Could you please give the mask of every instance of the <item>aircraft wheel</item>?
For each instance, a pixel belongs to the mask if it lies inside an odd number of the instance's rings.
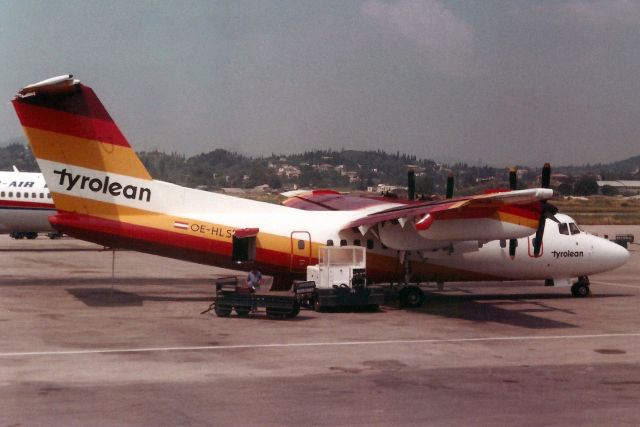
[[[27,232],[29,233],[25,233],[25,237],[28,239],[32,240],[37,238],[38,236],[39,235],[35,232]]]
[[[572,285],[571,290],[572,296],[577,297],[586,297],[590,294],[590,290],[588,285],[582,281],[579,281]]]
[[[220,306],[216,305],[215,310],[216,315],[219,317],[228,317],[231,313],[231,308],[226,306]]]
[[[402,290],[400,294],[400,302],[403,307],[414,308],[420,307],[423,303],[424,297],[421,289],[416,286],[410,286]]]

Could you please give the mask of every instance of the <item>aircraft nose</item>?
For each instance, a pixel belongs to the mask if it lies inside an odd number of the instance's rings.
[[[603,251],[603,257],[609,269],[613,269],[621,266],[626,263],[630,256],[629,251],[620,245],[616,243],[609,241],[605,241],[606,243],[605,251]]]

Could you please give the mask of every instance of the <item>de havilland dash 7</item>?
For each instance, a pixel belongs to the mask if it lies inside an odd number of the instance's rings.
[[[307,266],[316,263],[321,246],[358,245],[367,247],[366,273],[369,282],[396,282],[409,280],[419,282],[534,280],[538,279],[558,285],[573,285],[572,293],[577,296],[589,295],[588,275],[606,271],[622,265],[629,256],[625,249],[609,241],[581,231],[571,218],[561,214],[548,202],[554,193],[543,180],[542,188],[506,191],[434,201],[405,201],[349,196],[330,191],[318,191],[294,195],[281,206],[183,187],[152,178],[91,88],[68,74],[27,86],[20,90],[12,102],[33,152],[49,186],[58,213],[49,217],[54,228],[71,236],[111,247],[124,248],[206,264],[236,269],[254,266],[273,276],[276,284],[303,277]]]

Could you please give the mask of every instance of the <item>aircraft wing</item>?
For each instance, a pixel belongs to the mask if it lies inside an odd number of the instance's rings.
[[[332,190],[297,190],[284,193],[281,194],[287,198],[283,203],[283,205],[297,209],[313,211],[325,210],[336,211],[344,211],[359,210],[374,207],[380,207],[380,209],[386,209],[393,205],[398,205],[398,200],[380,197],[370,197],[354,196],[342,193]]]
[[[382,242],[387,246],[398,249],[420,249],[428,247],[435,242],[476,241],[481,242],[505,239],[512,239],[529,236],[536,230],[542,209],[542,202],[552,197],[553,191],[549,189],[533,189],[503,192],[447,200],[413,203],[396,206],[364,215],[345,224],[342,229],[358,229],[363,236],[372,228]]]
[[[511,205],[527,205],[551,198],[553,194],[552,190],[544,189],[529,189],[496,193],[460,198],[409,204],[373,213],[353,221],[344,227],[349,228],[375,224],[382,221],[397,220],[401,221],[431,214],[442,218],[450,216],[454,213],[457,218],[473,217],[477,216],[477,209],[494,210]]]

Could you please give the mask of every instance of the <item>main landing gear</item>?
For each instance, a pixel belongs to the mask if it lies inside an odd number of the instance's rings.
[[[577,297],[586,297],[590,295],[590,292],[589,283],[590,285],[589,278],[586,276],[579,277],[577,282],[576,282],[571,286],[571,290],[572,296]]]

